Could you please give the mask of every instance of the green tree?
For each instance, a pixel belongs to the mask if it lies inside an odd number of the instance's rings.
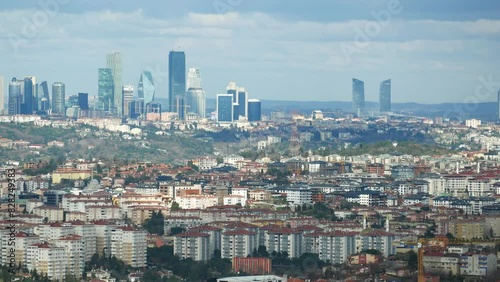
[[[155,234],[162,235],[164,234],[164,217],[161,211],[159,212],[153,212],[151,218],[145,220],[144,224],[143,225],[146,230],[151,234]]]
[[[180,210],[180,207],[178,203],[177,202],[173,202],[171,207],[171,211],[175,211]]]

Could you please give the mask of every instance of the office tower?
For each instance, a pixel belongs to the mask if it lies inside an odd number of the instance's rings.
[[[217,121],[220,122],[232,122],[233,120],[233,97],[235,97],[231,94],[217,94],[216,108],[217,114]]]
[[[237,103],[233,103],[233,121],[235,121],[239,120],[239,104]]]
[[[78,93],[78,105],[81,110],[89,110],[88,95],[88,93]]]
[[[233,103],[237,103],[238,102],[238,98],[237,93],[238,89],[236,83],[234,82],[229,82],[228,87],[227,85],[226,92],[227,94],[231,94],[233,97]]]
[[[19,81],[15,78],[13,78],[11,82],[9,84],[9,91],[8,110],[8,114],[11,115],[16,115],[21,114],[21,106],[22,90],[24,82],[25,81]]]
[[[238,87],[237,95],[239,107],[239,116],[247,117],[248,107],[248,95],[244,88],[242,87]]]
[[[146,113],[161,113],[161,104],[159,103],[152,102],[147,104],[146,105]]]
[[[50,108],[50,98],[47,81],[42,81],[39,86],[39,91],[38,95],[40,99],[40,104],[39,109],[42,111],[48,111]]]
[[[169,111],[179,113],[179,109],[177,108],[179,105],[177,97],[184,97],[186,92],[186,76],[185,57],[185,53],[181,51],[171,51],[169,54]]]
[[[35,78],[30,76],[28,76],[24,78],[24,85],[22,101],[21,108],[21,113],[24,114],[29,115],[33,114],[34,110],[34,103],[36,102],[35,97]]]
[[[54,82],[52,85],[52,113],[54,114],[61,115],[65,115],[65,84],[61,82]]]
[[[0,76],[0,114],[4,114],[4,80],[3,76]]]
[[[112,106],[113,100],[114,84],[113,80],[112,71],[110,68],[98,68],[98,96],[99,104],[98,109],[105,111],[110,111]]]
[[[379,106],[380,112],[390,112],[391,110],[391,79],[387,79],[389,80],[382,81],[380,84],[380,89]]]
[[[360,80],[353,78],[352,81],[352,107],[353,113],[357,114],[359,116],[363,115],[365,111],[365,103],[364,86],[364,82]]]
[[[154,101],[155,95],[155,90],[154,83],[152,75],[150,71],[143,71],[141,74],[139,83],[137,91],[138,91],[138,98],[144,102],[146,104]]]
[[[188,89],[186,95],[186,108],[189,113],[193,113],[197,115],[197,116],[201,118],[205,118],[206,114],[206,94],[204,90],[203,92],[201,81],[201,75],[199,69],[195,68],[190,68],[188,72]]]
[[[141,100],[135,100],[130,102],[129,111],[130,109],[130,117],[134,119],[138,118],[140,116],[144,113],[145,109],[145,106],[143,101]]]
[[[66,106],[69,107],[78,107],[78,95],[72,95],[68,97],[68,102]]]
[[[252,122],[257,121],[261,121],[261,101],[257,99],[249,99],[248,102],[248,121]]]
[[[178,118],[182,120],[183,119],[185,118],[185,100],[183,96],[176,96],[175,99],[175,107]]]
[[[130,104],[133,100],[134,96],[134,90],[132,85],[126,85],[122,87],[122,92],[123,98],[122,96],[123,104],[123,116],[125,116],[129,117],[130,115]]]
[[[122,55],[118,52],[115,52],[107,54],[106,59],[106,67],[111,69],[113,81],[113,97],[110,111],[111,109],[118,117],[122,116],[122,94],[121,96],[122,90],[122,74],[123,70],[122,61]]]

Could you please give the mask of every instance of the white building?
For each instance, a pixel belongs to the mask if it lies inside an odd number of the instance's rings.
[[[128,227],[117,227],[111,230],[111,254],[124,261],[124,262],[132,267],[145,267],[147,260],[147,231],[138,229],[126,226]]]
[[[188,232],[175,235],[174,242],[174,255],[178,256],[182,259],[190,258],[196,261],[206,261],[210,259],[211,255],[209,252],[210,248],[209,249],[210,236],[209,234],[193,231],[188,231]]]
[[[202,225],[203,223],[202,219],[200,217],[186,216],[166,216],[168,217],[164,217],[164,232],[165,234],[169,234],[172,228],[177,227],[188,229]]]
[[[58,247],[45,242],[32,245],[27,248],[27,267],[29,271],[36,270],[38,273],[45,274],[52,280],[58,280],[63,281],[65,277],[67,267],[68,259],[66,255],[66,251],[64,247]]]
[[[218,198],[217,196],[209,195],[187,195],[185,196],[177,196],[175,200],[179,205],[180,209],[204,209],[209,207],[218,205]]]
[[[247,230],[241,229],[239,230],[233,230],[227,231],[222,234],[221,243],[221,257],[231,259],[237,257],[246,257],[252,254],[258,247],[257,233]]]
[[[368,229],[361,232],[356,238],[356,252],[360,252],[364,250],[373,249],[380,251],[384,257],[388,257],[390,255],[395,254],[396,250],[394,245],[393,247],[393,242],[395,239],[395,234],[391,233],[380,230],[372,230]]]
[[[247,200],[244,196],[238,195],[229,195],[223,197],[223,204],[226,205],[236,205],[238,204],[244,207],[245,205],[246,207],[246,200]]]
[[[84,248],[84,244],[83,237],[76,235],[72,234],[60,238],[54,241],[55,246],[62,247],[65,249],[67,261],[66,263],[67,267],[66,270],[66,274],[72,274],[78,278],[82,277],[85,265]]]
[[[280,253],[286,252],[290,258],[294,258],[302,256],[303,250],[302,251],[303,244],[302,240],[304,235],[300,232],[289,228],[273,228],[268,230],[265,234],[265,245],[268,252],[270,253],[275,252]]]
[[[356,242],[355,237],[356,233],[352,232],[347,232],[336,231],[332,232],[318,232],[304,235],[304,252],[319,254],[319,259],[336,264],[342,264],[347,262],[350,255],[356,253]]]

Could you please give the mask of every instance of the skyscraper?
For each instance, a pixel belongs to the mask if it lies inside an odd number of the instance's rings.
[[[4,114],[4,80],[3,76],[0,76],[0,115],[3,114]]]
[[[237,93],[238,89],[236,83],[234,82],[229,82],[228,86],[226,88],[226,92],[227,94],[231,94],[233,97],[233,102],[236,103],[238,102],[238,98]]]
[[[78,102],[78,95],[72,95],[68,97],[68,101],[66,105],[64,106],[71,107],[79,107]]]
[[[88,110],[89,110],[88,95],[88,93],[78,93],[78,105],[80,109],[85,111]]]
[[[261,121],[261,101],[257,99],[249,99],[248,102],[248,121],[253,122],[257,121]]]
[[[220,122],[232,122],[233,120],[233,95],[231,94],[217,94],[216,108],[217,114],[217,121]]]
[[[112,70],[109,68],[98,68],[98,94],[99,106],[97,107],[99,110],[110,111],[112,106],[113,100],[114,85],[113,82]]]
[[[185,54],[183,51],[171,51],[169,54],[169,108],[170,112],[175,112],[179,113],[178,105],[185,103],[183,102],[181,104],[179,98],[180,96],[183,100],[186,93],[186,77]]]
[[[352,111],[359,116],[363,115],[365,111],[365,101],[364,86],[364,82],[360,80],[353,78],[352,81]]]
[[[8,110],[8,114],[11,115],[16,115],[21,114],[21,106],[22,86],[24,83],[24,81],[19,81],[15,78],[13,78],[11,82],[9,84],[9,91]]]
[[[391,110],[391,79],[387,79],[389,80],[381,81],[380,85],[379,108],[380,112],[390,112]]]
[[[35,78],[30,76],[28,76],[24,78],[24,90],[22,102],[21,107],[21,113],[24,114],[29,115],[33,114],[34,108],[34,103],[36,102],[35,95],[36,92],[35,87]]]
[[[137,91],[138,91],[138,96],[139,100],[143,100],[145,105],[146,104],[154,101],[155,95],[155,90],[154,83],[152,75],[150,71],[143,71],[141,74],[139,83]]]
[[[498,120],[500,120],[500,90],[498,91],[497,104],[497,111],[498,109],[497,116]]]
[[[238,93],[237,98],[238,96],[239,112],[239,116],[242,116],[247,117],[248,113],[248,95],[244,88],[242,87],[238,87]]]
[[[123,103],[123,115],[129,117],[131,112],[130,110],[131,102],[133,101],[134,95],[134,90],[132,85],[126,85],[122,87]]]
[[[196,114],[200,118],[205,118],[206,114],[206,94],[204,90],[203,92],[201,81],[201,75],[199,69],[195,68],[190,68],[188,72],[188,89],[186,95],[186,107],[188,112]]]
[[[47,81],[42,81],[39,86],[39,94],[40,104],[39,109],[42,111],[48,111],[50,108],[50,98]]]
[[[239,109],[240,105],[237,103],[233,103],[233,121],[235,121],[239,120]]]
[[[122,106],[123,102],[121,92],[122,94],[122,74],[123,70],[122,61],[122,55],[118,52],[115,52],[107,54],[106,59],[106,67],[111,69],[113,81],[113,87],[114,87],[112,104],[110,110],[114,112],[119,116],[122,116]]]
[[[66,110],[65,107],[65,84],[61,82],[54,82],[52,85],[52,112],[53,114],[64,115]]]

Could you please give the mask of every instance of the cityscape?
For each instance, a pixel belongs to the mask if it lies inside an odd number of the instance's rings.
[[[234,1],[222,0],[179,3],[172,1],[123,2],[121,7],[95,0],[82,3],[60,0],[43,0],[36,3],[1,3],[4,26],[19,26],[0,39],[0,50],[5,61],[0,70],[0,281],[67,282],[222,282],[473,281],[500,281],[500,82],[496,65],[500,4],[490,0],[475,6],[464,0],[436,2],[389,1],[317,1],[311,6],[292,0],[285,6],[278,0]]]

